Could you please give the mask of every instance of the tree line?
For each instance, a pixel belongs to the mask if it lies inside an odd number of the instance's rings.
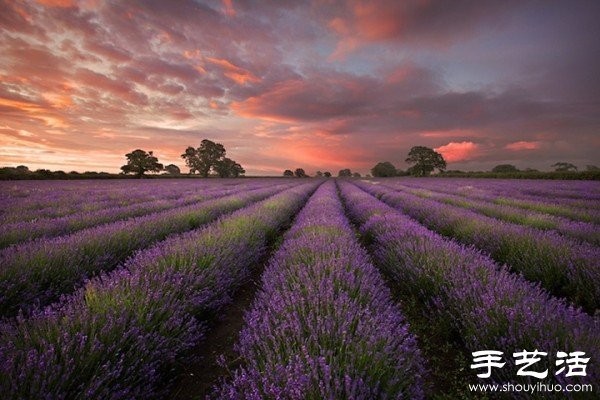
[[[205,138],[197,149],[189,146],[181,156],[189,168],[190,175],[197,173],[202,177],[207,177],[212,173],[222,178],[237,177],[244,174],[245,170],[239,163],[225,156],[226,152],[225,148],[222,144],[214,142]],[[147,152],[141,149],[138,149],[126,154],[127,163],[120,168],[124,174],[134,174],[139,178],[143,177],[146,172],[159,172],[164,171],[171,175],[178,175],[182,172],[176,165],[172,164],[165,166],[159,162],[157,157],[154,156],[152,151]]]
[[[437,169],[440,176],[459,176],[512,177],[518,178],[530,176],[534,178],[567,179],[597,179],[600,174],[600,167],[588,164],[584,173],[577,174],[578,168],[574,164],[566,162],[558,162],[552,165],[554,172],[543,172],[530,168],[519,170],[516,166],[509,164],[501,164],[494,167],[491,171],[465,172],[457,170],[446,171],[447,164],[442,155],[430,148],[423,146],[413,146],[409,152],[405,162],[412,165],[405,171],[397,168],[389,161],[379,162],[370,170],[371,174],[366,177],[384,177],[415,176],[419,177],[428,176]],[[285,169],[283,175],[287,177],[309,177],[301,167],[294,171]],[[343,169],[338,172],[338,177],[361,177],[360,173],[354,172],[349,169]],[[315,177],[332,177],[331,173],[316,171]]]
[[[500,164],[488,171],[467,172],[456,170],[446,170],[446,162],[441,154],[428,147],[414,146],[409,152],[405,161],[412,165],[405,171],[398,169],[389,161],[378,162],[365,177],[428,176],[437,169],[442,177],[528,178],[535,179],[600,179],[600,167],[588,164],[583,171],[573,164],[566,162],[558,162],[552,165],[554,172],[545,172],[530,168],[522,170],[511,164]],[[157,173],[162,172],[171,177],[182,177],[180,167],[173,164],[163,166],[153,152],[137,149],[125,155],[128,163],[121,167],[122,173],[118,175],[105,172],[87,171],[83,173],[75,172],[53,171],[46,169],[31,170],[26,166],[0,167],[0,180],[43,179],[102,179],[117,178],[132,174],[134,178],[141,178],[147,173]],[[181,156],[189,170],[190,177],[196,174],[202,177],[215,176],[224,177],[239,177],[245,173],[244,168],[238,163],[227,157],[225,147],[208,139],[203,139],[198,148],[188,147]],[[303,168],[298,168],[293,171],[289,169],[284,171],[283,176],[300,178],[309,177]],[[338,171],[337,177],[349,177],[360,178],[361,174],[346,168]],[[317,171],[315,177],[332,178],[332,173],[328,171]]]
[[[371,169],[371,175],[366,175],[369,177],[389,177],[410,175],[417,176],[428,176],[436,169],[443,171],[446,167],[446,163],[441,154],[427,147],[421,146],[414,146],[409,153],[406,162],[413,165],[405,172],[396,168],[392,163],[388,161],[380,162]],[[287,177],[307,177],[304,169],[298,168],[293,172],[290,170],[285,170],[283,175]],[[360,178],[361,174],[357,172],[353,172],[347,168],[338,171],[338,177],[351,177]],[[316,177],[331,177],[331,172],[326,172],[316,171]]]

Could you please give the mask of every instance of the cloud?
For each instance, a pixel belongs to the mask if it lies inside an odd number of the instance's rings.
[[[458,166],[505,160],[529,162],[536,168],[565,158],[591,163],[597,154],[600,92],[596,71],[600,58],[597,48],[598,25],[593,17],[599,6],[592,2],[570,5],[554,2],[543,6],[536,2],[456,1],[449,7],[446,1],[232,1],[212,2],[184,0],[174,4],[162,1],[134,1],[128,2],[47,0],[0,1],[0,118],[4,127],[0,144],[14,149],[0,157],[0,163],[14,163],[19,154],[45,158],[35,145],[57,154],[91,154],[80,159],[81,169],[87,168],[96,151],[104,161],[108,152],[119,154],[147,145],[177,164],[181,149],[206,137],[226,141],[252,174],[298,166],[317,169],[351,168],[366,171],[378,161],[389,160],[401,166],[410,147],[420,144],[443,150],[449,161]],[[102,169],[116,171],[120,165],[109,164]]]
[[[473,142],[464,141],[462,142],[451,142],[445,145],[435,148],[434,150],[440,153],[444,158],[448,162],[453,162],[466,161],[471,159],[477,156],[477,154],[480,149],[478,145]]]
[[[359,47],[371,43],[392,41],[437,47],[444,47],[456,41],[473,36],[478,28],[485,24],[487,28],[501,23],[518,2],[512,1],[454,1],[451,6],[444,0],[421,1],[417,0],[397,1],[375,0],[356,0],[347,2],[347,6],[342,15],[336,15],[327,22],[327,26],[340,38],[332,57],[337,60]]]
[[[526,141],[517,141],[519,142],[514,142],[506,145],[504,148],[508,150],[514,151],[531,150],[536,150],[540,148],[542,144],[538,141],[534,141],[530,142]]]

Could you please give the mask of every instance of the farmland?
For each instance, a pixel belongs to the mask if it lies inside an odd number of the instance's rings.
[[[590,385],[600,391],[600,183],[593,181],[559,181],[410,178],[362,179],[240,179],[183,179],[124,181],[0,182],[0,318],[0,393],[8,399],[148,399],[153,398],[310,399],[483,398],[483,393],[469,391],[468,383]],[[487,369],[472,368],[475,351],[501,350],[503,366],[490,367],[490,377],[477,377]],[[544,377],[516,373],[524,367],[514,352],[545,352],[529,371],[548,372]],[[512,392],[507,397],[536,398],[594,398],[585,392],[528,394]],[[214,335],[224,329],[227,340]],[[212,372],[193,376],[195,370]]]

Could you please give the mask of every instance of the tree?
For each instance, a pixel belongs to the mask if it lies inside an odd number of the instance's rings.
[[[506,173],[519,172],[518,168],[513,165],[509,164],[502,164],[495,166],[492,170],[492,172],[497,173]]]
[[[301,178],[308,177],[308,176],[302,168],[299,168],[295,170],[294,175],[299,178]]]
[[[288,169],[284,171],[283,176],[288,177],[292,177],[294,176],[294,172]]]
[[[28,167],[23,165],[20,165],[15,168],[17,174],[29,174],[30,172],[29,168]]]
[[[323,177],[323,173],[321,171],[317,171],[315,175],[317,176],[315,177]]]
[[[215,172],[222,178],[235,177],[239,177],[239,175],[244,174],[245,170],[241,166],[240,164],[231,159],[225,157],[221,160],[216,161],[214,168]]]
[[[126,154],[127,164],[122,166],[121,169],[125,174],[134,173],[138,178],[142,178],[145,172],[159,172],[163,169],[163,165],[159,163],[157,158],[154,156],[152,151],[147,152],[141,149],[137,149],[129,153]]]
[[[323,173],[323,176],[327,178],[329,178],[333,175],[328,171],[327,171]]]
[[[600,167],[593,165],[586,165],[586,170],[589,171],[600,171]]]
[[[408,169],[412,175],[421,176],[427,176],[437,168],[438,170],[443,171],[446,167],[446,163],[442,155],[430,148],[422,146],[413,146],[411,149],[406,160],[407,163],[414,165]]]
[[[352,175],[352,177],[357,178],[361,178],[361,174],[357,172],[354,172]]]
[[[179,175],[181,172],[179,167],[173,164],[168,164],[170,165],[165,166],[164,170],[170,175]]]
[[[558,162],[554,164],[553,163],[552,167],[555,167],[555,171],[577,171],[577,167],[571,163],[563,162]]]
[[[338,172],[338,177],[351,177],[352,175],[352,173],[350,169],[343,169]]]
[[[387,162],[380,162],[374,166],[371,170],[372,175],[375,177],[392,177],[397,175],[397,171],[395,166],[391,163],[386,161]]]
[[[203,177],[207,177],[211,169],[215,167],[217,162],[222,160],[227,152],[222,144],[213,142],[205,138],[201,143],[200,147],[196,149],[189,146],[181,156],[186,161],[186,165],[190,168],[190,174],[197,172]]]

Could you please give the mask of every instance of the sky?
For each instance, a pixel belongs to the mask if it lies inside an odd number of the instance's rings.
[[[403,170],[409,149],[418,145],[434,148],[448,161],[448,169],[487,170],[500,163],[549,171],[556,161],[570,161],[581,168],[600,162],[600,0],[533,1],[443,0],[368,1],[303,0],[143,1],[64,0],[0,1],[0,166],[26,165],[33,169],[119,172],[127,153],[135,149],[152,150],[164,165],[173,163],[188,171],[180,156],[188,146],[198,147],[203,138],[224,144],[228,156],[241,164],[249,175],[279,175],[286,169],[303,168],[309,173],[344,169],[366,173],[379,161],[389,161]]]

